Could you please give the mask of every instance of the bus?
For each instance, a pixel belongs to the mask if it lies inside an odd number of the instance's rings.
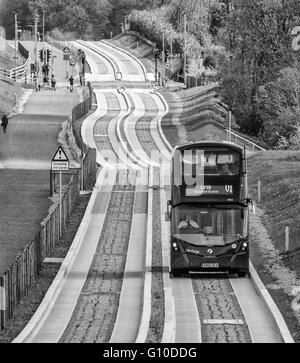
[[[168,203],[168,218],[171,222],[170,247],[170,277],[176,277],[188,273],[199,273],[218,272],[236,274],[241,277],[249,276],[249,207],[252,202],[248,197],[246,149],[229,142],[201,142],[181,146],[175,148],[172,159],[171,182],[171,199]]]

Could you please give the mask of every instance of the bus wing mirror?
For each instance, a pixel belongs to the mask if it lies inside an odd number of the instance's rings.
[[[171,201],[168,201],[167,206],[167,212],[165,214],[165,219],[168,223],[170,221],[171,217]]]

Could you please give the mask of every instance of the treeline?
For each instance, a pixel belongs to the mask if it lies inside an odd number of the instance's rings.
[[[171,0],[165,2],[165,6],[155,10],[133,11],[130,16],[132,29],[137,30],[161,45],[163,30],[166,34],[168,48],[173,37],[173,46],[176,50],[183,51],[183,12],[187,17],[188,44],[187,49],[189,66],[203,51],[204,55],[204,66],[214,69],[220,84],[220,92],[223,99],[233,112],[242,131],[259,139],[273,148],[288,148],[299,147],[299,140],[297,136],[297,125],[300,119],[300,68],[298,60],[299,56],[292,48],[292,31],[293,27],[300,24],[300,0]]]
[[[111,33],[116,34],[121,32],[121,23],[124,23],[125,17],[134,9],[140,9],[151,8],[162,4],[162,0],[53,0],[49,1],[45,0],[0,0],[0,25],[4,26],[9,39],[14,38],[14,13],[18,13],[19,27],[22,30],[30,30],[34,22],[34,14],[36,10],[41,18],[44,10],[45,12],[45,28],[46,32],[51,31],[55,29],[63,33],[68,33],[74,36],[74,38],[97,39],[101,37],[108,38]],[[39,31],[41,31],[42,22],[40,20],[39,27]]]
[[[214,37],[214,41],[224,46],[226,54],[221,63],[219,69],[221,85],[221,93],[225,101],[233,111],[243,131],[259,138],[273,148],[291,148],[299,146],[299,140],[297,140],[297,125],[300,113],[300,71],[297,59],[299,55],[292,49],[292,30],[295,25],[300,25],[300,5],[299,0],[243,0],[225,0],[215,3],[211,10],[210,32]]]

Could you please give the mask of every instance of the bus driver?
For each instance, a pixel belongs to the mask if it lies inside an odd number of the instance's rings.
[[[180,229],[189,228],[196,229],[200,229],[200,227],[198,223],[192,219],[191,220],[191,216],[187,214],[184,219],[180,222],[177,228]]]

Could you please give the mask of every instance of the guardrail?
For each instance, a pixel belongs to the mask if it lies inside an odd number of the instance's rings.
[[[6,77],[12,79],[14,79],[22,76],[27,73],[28,70],[30,65],[30,58],[28,58],[24,64],[15,68],[8,70],[4,68],[0,67],[0,76]]]
[[[250,149],[250,151],[254,152],[257,151],[265,151],[267,150],[263,148],[251,141],[233,132],[228,129],[225,129],[227,136],[227,140],[229,141],[230,139],[233,143],[234,142],[239,145],[244,146],[244,145]],[[230,136],[231,133],[231,138]]]

